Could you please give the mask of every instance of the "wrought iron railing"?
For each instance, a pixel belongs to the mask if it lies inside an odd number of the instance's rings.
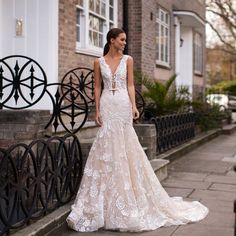
[[[45,139],[33,141],[29,145],[23,144],[15,144],[7,149],[0,149],[0,235],[9,234],[11,230],[16,229],[42,216],[68,202],[74,197],[78,190],[82,175],[82,157],[80,144],[78,138],[72,134],[68,134],[63,137],[52,137],[46,140]]]
[[[20,110],[33,107],[34,105],[38,105],[47,96],[46,102],[49,103],[52,110],[51,117],[45,128],[53,125],[55,132],[60,124],[66,132],[72,133],[76,133],[84,124],[87,118],[88,112],[88,105],[86,99],[81,91],[67,84],[61,83],[48,83],[46,74],[41,66],[33,59],[22,55],[13,55],[0,59],[0,108],[7,108],[9,109]]]
[[[13,55],[0,59],[0,109],[5,108],[17,110],[29,108],[39,104],[44,99],[51,104],[52,113],[49,121],[45,128],[48,128],[51,124],[56,132],[59,125],[67,132],[72,133],[77,133],[84,124],[88,116],[89,111],[89,107],[94,106],[94,74],[92,69],[79,67],[68,71],[63,77],[60,83],[48,83],[47,76],[45,72],[38,62],[28,57],[20,55]],[[142,116],[144,108],[144,100],[140,93],[136,89],[137,106]]]
[[[157,146],[157,152],[158,154],[162,153],[166,151],[187,141],[195,136],[195,114],[191,112],[187,113],[176,113],[178,114],[160,116],[155,118],[152,118],[151,121],[155,123],[157,136],[156,140]]]
[[[63,76],[62,81],[63,84],[67,84],[80,91],[81,91],[85,98],[87,102],[89,107],[95,106],[94,105],[94,72],[92,69],[84,67],[78,67],[69,71]],[[145,102],[141,94],[138,89],[135,89],[136,103],[138,109],[140,113],[140,118],[143,114],[145,105]]]

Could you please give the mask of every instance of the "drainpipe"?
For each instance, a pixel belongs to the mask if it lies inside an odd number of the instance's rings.
[[[123,0],[123,30],[125,31],[127,38],[127,43],[128,41],[128,3],[129,1],[127,0]],[[127,44],[124,51],[124,54],[128,54],[128,44]]]

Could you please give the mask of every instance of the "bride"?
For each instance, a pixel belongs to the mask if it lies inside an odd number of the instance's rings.
[[[126,35],[122,29],[114,28],[107,33],[107,42],[104,48],[104,56],[94,61],[96,118],[96,122],[100,127],[89,154],[84,171],[83,177],[71,212],[66,220],[69,226],[76,231],[85,232],[95,231],[101,228],[110,230],[129,231],[137,232],[141,231],[154,230],[162,226],[179,225],[198,221],[204,218],[208,213],[208,209],[203,205],[197,201],[189,202],[185,201],[180,197],[169,197],[157,178],[139,142],[136,134],[132,125],[132,121],[140,116],[136,107],[135,98],[135,92],[133,78],[133,60],[131,56],[122,54],[126,44]],[[102,80],[104,84],[104,88],[101,95],[101,84]]]

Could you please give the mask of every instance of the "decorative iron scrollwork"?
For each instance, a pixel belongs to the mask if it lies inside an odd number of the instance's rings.
[[[44,215],[49,212],[70,201],[77,193],[82,176],[82,156],[80,144],[78,138],[74,135],[69,134],[63,137],[52,137],[46,140],[44,139],[34,141],[28,145],[20,143],[21,144],[12,145],[8,150],[0,149],[0,234],[9,233],[9,230],[21,227],[30,221]]]

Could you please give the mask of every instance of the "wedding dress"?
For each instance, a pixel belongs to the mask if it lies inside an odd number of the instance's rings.
[[[123,55],[114,75],[103,57],[99,58],[101,73],[104,83],[104,88],[100,100],[100,111],[103,124],[100,128],[96,136],[88,157],[80,187],[71,212],[67,218],[68,225],[74,230],[84,232],[96,231],[100,228],[123,231],[132,231],[134,232],[152,230],[156,229],[162,226],[179,225],[198,221],[204,218],[208,214],[208,209],[203,205],[197,201],[189,202],[185,201],[180,197],[169,197],[157,178],[145,153],[142,148],[132,125],[132,115],[131,104],[127,90],[127,63],[128,55]],[[116,80],[116,86],[117,90],[111,92],[112,78]]]

